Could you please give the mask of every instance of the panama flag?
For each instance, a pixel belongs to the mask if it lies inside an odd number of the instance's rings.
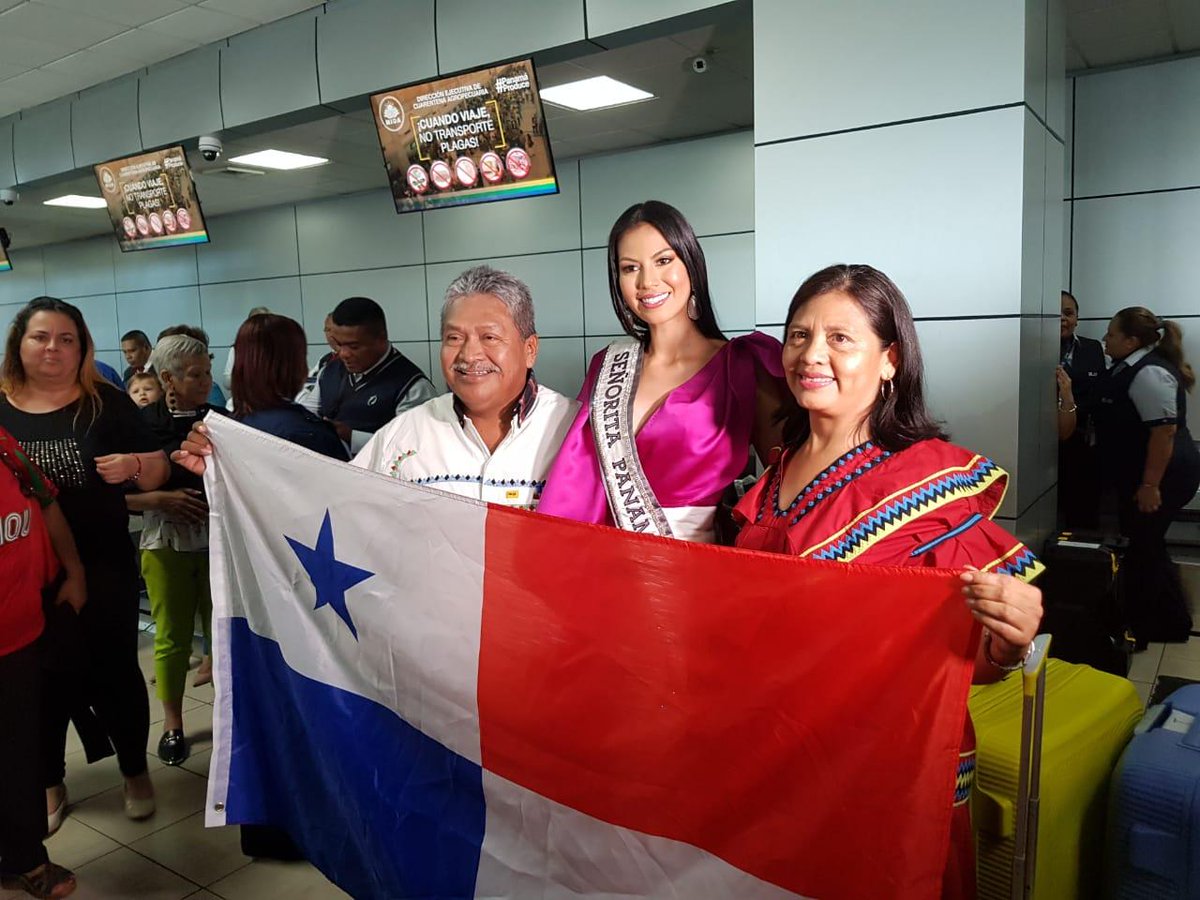
[[[205,478],[210,504],[217,691],[207,824],[260,823],[283,826],[325,876],[357,898],[622,898],[937,897],[947,852],[951,807],[977,633],[952,573],[811,562],[638,535],[467,501],[327,460],[223,418],[209,417],[215,452]]]

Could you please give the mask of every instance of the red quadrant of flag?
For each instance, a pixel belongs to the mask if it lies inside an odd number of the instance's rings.
[[[483,766],[501,776],[605,822],[695,845],[741,869],[799,894],[823,897],[937,897],[948,844],[950,811],[978,631],[951,572],[821,563],[640,536],[505,509],[489,508],[478,695]]]

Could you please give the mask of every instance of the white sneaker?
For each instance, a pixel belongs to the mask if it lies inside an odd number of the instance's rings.
[[[65,784],[58,785],[62,790],[61,799],[54,811],[47,814],[47,836],[55,834],[62,826],[67,808],[68,798],[67,790]]]
[[[135,798],[130,795],[128,781],[126,780],[123,787],[123,798],[124,812],[129,819],[137,821],[148,818],[156,812],[156,800],[153,794],[145,798]]]

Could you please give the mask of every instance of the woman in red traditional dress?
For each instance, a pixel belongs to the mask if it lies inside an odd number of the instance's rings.
[[[975,683],[993,682],[1022,664],[1041,619],[1041,593],[1028,584],[1043,568],[1027,547],[992,521],[1005,493],[1007,474],[986,457],[949,443],[925,407],[921,355],[912,316],[903,294],[886,275],[866,265],[835,265],[813,275],[797,290],[788,312],[783,353],[784,374],[796,402],[784,427],[784,445],[762,478],[737,506],[738,547],[844,562],[962,569],[967,608],[983,627],[975,667]],[[974,732],[967,719],[957,782],[946,801],[954,804],[949,855],[943,881],[943,897],[975,897],[974,851],[967,804],[974,771]]]

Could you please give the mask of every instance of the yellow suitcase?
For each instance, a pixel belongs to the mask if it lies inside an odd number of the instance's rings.
[[[972,688],[969,707],[977,738],[977,778],[971,801],[977,852],[978,892],[979,900],[1006,900],[1027,895],[1040,900],[1069,900],[1099,896],[1103,867],[1106,804],[1111,774],[1143,711],[1132,682],[1088,667],[1051,659],[1045,663],[1041,727],[1030,732],[1031,676],[1014,673],[1002,681]],[[1033,795],[1028,821],[1018,812],[1022,787],[1028,796],[1030,752],[1025,752],[1026,778],[1022,786],[1022,753],[1023,713],[1027,743],[1033,755]],[[1017,837],[1028,828],[1030,869],[1026,877],[1032,892],[1014,876],[1014,855],[1022,856]]]

